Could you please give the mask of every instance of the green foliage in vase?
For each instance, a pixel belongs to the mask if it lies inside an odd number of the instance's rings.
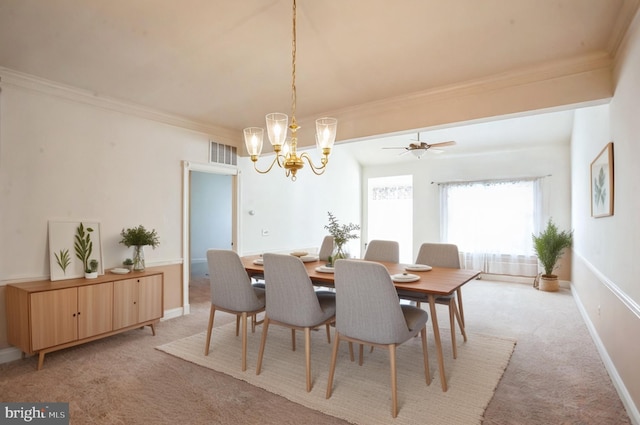
[[[93,246],[90,236],[93,231],[93,228],[87,227],[85,233],[85,228],[81,222],[77,228],[74,245],[75,250],[77,258],[81,260],[83,265],[83,270],[90,271],[89,264],[89,258],[92,252]]]
[[[329,220],[329,224],[324,226],[329,232],[334,239],[334,243],[339,247],[342,247],[348,240],[353,239],[357,239],[359,235],[351,232],[360,230],[360,226],[352,223],[340,225],[336,217],[330,212],[328,212]]]
[[[62,269],[64,274],[66,275],[66,270],[68,266],[69,266],[71,262],[68,249],[61,249],[58,256],[58,253],[54,253],[57,263],[61,269]]]
[[[538,235],[532,235],[534,245],[534,249],[540,262],[543,266],[546,276],[552,275],[557,263],[561,257],[564,249],[570,247],[572,243],[573,230],[569,232],[565,231],[559,232],[557,227],[549,218],[545,230]]]
[[[155,228],[148,232],[142,224],[133,228],[122,229],[121,234],[122,238],[120,242],[121,243],[128,247],[135,246],[143,246],[148,245],[155,249],[155,247],[159,245],[159,240]]]

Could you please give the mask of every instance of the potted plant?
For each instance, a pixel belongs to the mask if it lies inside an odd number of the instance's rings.
[[[130,271],[134,270],[133,269],[133,260],[130,258],[126,258],[122,263],[124,267]]]
[[[534,249],[538,258],[544,269],[544,274],[539,274],[534,282],[534,287],[546,291],[557,291],[559,287],[557,275],[552,274],[557,265],[557,263],[562,256],[564,249],[570,247],[572,244],[573,231],[560,231],[550,218],[546,227],[538,236],[532,235],[534,245]]]
[[[330,212],[328,212],[329,220],[329,224],[324,226],[334,238],[334,250],[328,260],[330,266],[337,260],[340,259],[348,258],[345,245],[350,239],[356,239],[360,236],[351,232],[360,229],[360,226],[352,223],[340,225],[336,217]]]
[[[86,274],[91,272],[89,261],[89,259],[92,253],[93,245],[91,238],[91,234],[94,230],[89,227],[85,228],[82,222],[76,230],[74,245],[76,256],[82,262],[83,270]],[[96,267],[96,277],[97,275],[97,265]]]
[[[155,228],[148,232],[142,224],[133,228],[122,229],[121,234],[122,240],[119,242],[128,247],[134,246],[133,265],[133,271],[143,271],[145,268],[144,252],[143,247],[148,245],[155,249],[159,244],[159,240]]]
[[[99,264],[97,260],[93,259],[92,258],[89,262],[89,268],[85,270],[85,278],[89,279],[96,278],[97,278],[98,274],[98,266]]]

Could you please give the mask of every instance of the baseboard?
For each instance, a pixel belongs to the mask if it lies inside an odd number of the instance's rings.
[[[184,310],[182,307],[172,309],[164,311],[164,315],[161,321],[172,319],[185,315]]]
[[[16,360],[20,359],[22,357],[22,353],[18,348],[12,347],[6,347],[8,348],[1,349],[0,352],[0,364],[7,363]]]
[[[595,328],[587,313],[585,308],[577,292],[573,290],[573,285],[571,289],[573,297],[591,336],[595,344],[601,358],[617,392],[631,420],[632,424],[636,425],[640,425],[640,412],[634,403],[627,389],[617,371],[617,370]]]

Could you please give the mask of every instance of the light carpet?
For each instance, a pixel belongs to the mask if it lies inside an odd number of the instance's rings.
[[[442,392],[433,337],[429,331],[428,346],[432,383],[427,387],[424,378],[420,338],[414,338],[397,348],[398,397],[399,412],[396,419],[391,418],[391,399],[389,359],[388,350],[376,349],[370,353],[366,348],[363,367],[357,363],[357,347],[354,346],[356,362],[349,361],[348,343],[341,342],[331,399],[325,398],[332,344],[327,344],[325,328],[312,333],[312,392],[306,393],[305,387],[304,334],[297,331],[296,351],[291,351],[291,330],[277,326],[270,326],[260,376],[255,371],[262,327],[248,337],[247,371],[241,372],[241,337],[235,337],[235,323],[214,328],[209,356],[204,356],[205,332],[159,346],[159,350],[196,364],[224,373],[305,406],[356,424],[412,424],[419,423],[448,424],[480,424],[485,410],[514,350],[515,340],[470,333],[467,342],[458,342],[458,358],[453,360],[450,350],[449,332],[446,328],[441,330],[446,373],[449,387],[447,392]]]

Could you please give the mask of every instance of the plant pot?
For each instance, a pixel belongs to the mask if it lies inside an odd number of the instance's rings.
[[[541,275],[539,282],[539,290],[544,291],[551,292],[555,292],[559,290],[559,281],[557,275]]]
[[[85,278],[88,279],[94,279],[98,277],[98,273],[97,271],[95,272],[85,272]]]

